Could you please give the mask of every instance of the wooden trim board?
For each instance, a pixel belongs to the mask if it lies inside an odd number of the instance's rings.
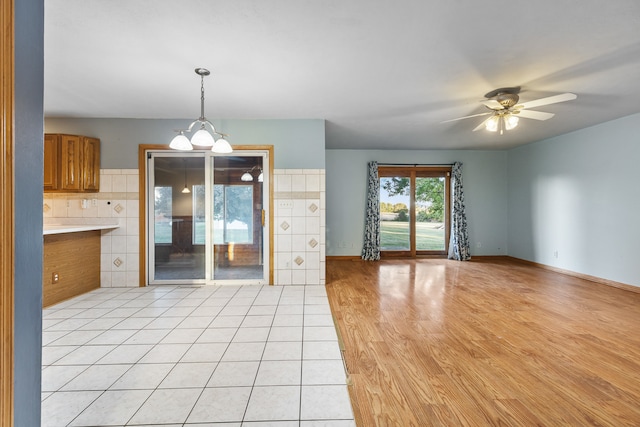
[[[14,311],[14,287],[15,281],[14,258],[14,185],[13,181],[14,141],[14,126],[13,119],[14,101],[14,4],[13,0],[2,1],[0,8],[0,66],[1,70],[0,97],[1,144],[2,148],[0,160],[0,297],[0,391],[0,426],[13,426],[13,412],[14,393],[13,386],[13,373],[14,361],[13,357]]]
[[[533,266],[558,273],[574,277],[604,285],[613,287],[636,293],[640,293],[640,287],[622,283],[598,277],[576,272],[547,265],[523,259],[507,256],[503,257],[516,262]]]
[[[14,103],[14,0],[3,0],[0,7],[0,26],[2,33],[0,48],[1,81],[0,86],[0,116],[1,126],[0,157],[0,312],[0,426],[9,427],[14,423],[14,394],[13,381],[14,359],[14,288],[15,282],[14,257]]]

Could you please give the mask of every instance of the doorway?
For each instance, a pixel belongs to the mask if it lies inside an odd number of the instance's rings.
[[[450,227],[450,183],[451,167],[435,167],[419,166],[411,167],[379,166],[378,171],[380,186],[380,241],[381,257],[414,257],[424,255],[446,255],[448,250]]]
[[[165,150],[148,150],[146,154],[146,271],[147,283],[163,285],[172,284],[269,284],[271,275],[270,262],[270,190],[270,150],[235,150],[232,154],[222,155],[209,152],[180,152]]]

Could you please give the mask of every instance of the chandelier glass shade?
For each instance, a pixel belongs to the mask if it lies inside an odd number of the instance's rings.
[[[193,145],[207,147],[213,147],[215,141],[212,135],[205,129],[204,125],[196,132],[195,132],[191,139],[191,142]]]
[[[186,151],[193,150],[193,147],[191,143],[188,138],[184,135],[184,131],[179,131],[179,134],[175,137],[173,139],[170,144],[170,148],[177,150]]]
[[[193,150],[193,146],[211,148],[211,151],[218,153],[230,153],[234,151],[229,143],[224,137],[228,136],[217,131],[214,126],[204,115],[204,102],[205,98],[204,87],[204,77],[210,74],[209,70],[202,68],[196,68],[195,71],[201,78],[201,113],[199,118],[192,122],[186,130],[178,130],[178,135],[173,138],[169,145],[171,149],[186,151]],[[188,139],[184,132],[191,132],[197,124],[199,129],[192,135],[191,140]],[[216,141],[214,135],[220,136]]]

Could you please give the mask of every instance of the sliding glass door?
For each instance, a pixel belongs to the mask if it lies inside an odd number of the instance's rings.
[[[381,256],[397,256],[442,255],[447,253],[449,237],[450,202],[449,195],[450,167],[386,167],[380,166],[378,170],[380,182]]]
[[[149,169],[152,173],[153,185],[149,195],[153,197],[153,208],[149,209],[150,241],[148,246],[152,253],[150,265],[153,279],[158,282],[205,280],[205,251],[203,214],[205,174],[204,158],[184,155],[178,156],[152,156],[153,168]]]
[[[220,157],[212,158],[214,171],[213,192],[211,239],[213,247],[213,275],[217,280],[248,279],[262,279],[264,275],[264,262],[265,228],[263,222],[263,196],[264,178],[262,157],[246,156],[242,157]]]
[[[268,194],[269,176],[262,170],[268,170],[268,152],[243,151],[235,151],[232,155],[214,155],[209,152],[180,153],[171,151],[148,152],[147,179],[147,234],[148,238],[147,275],[149,284],[208,284],[212,283],[257,284],[269,283],[269,269],[268,208]]]

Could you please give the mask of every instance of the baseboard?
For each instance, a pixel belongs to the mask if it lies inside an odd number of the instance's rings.
[[[361,256],[326,256],[326,261],[360,261],[362,260]]]
[[[636,293],[640,293],[640,287],[622,283],[602,278],[555,267],[527,260],[509,256],[504,258],[506,258],[513,261],[547,270],[566,275],[589,281],[604,285],[613,287]]]

